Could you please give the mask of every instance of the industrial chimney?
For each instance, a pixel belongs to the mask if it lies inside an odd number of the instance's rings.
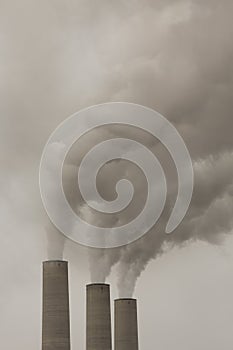
[[[137,314],[137,301],[134,299],[117,299],[114,303],[115,313],[114,320],[115,318],[114,327],[114,350],[138,350],[138,337]]]
[[[70,350],[70,332],[69,309],[68,273],[68,264],[66,261],[54,260],[43,262],[43,305],[42,328],[42,350]]]
[[[86,350],[112,350],[111,329],[111,323],[110,300],[110,286],[107,284],[90,284],[86,286],[86,345]]]

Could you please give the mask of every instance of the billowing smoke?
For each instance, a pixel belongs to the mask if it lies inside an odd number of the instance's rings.
[[[177,193],[176,173],[172,161],[158,142],[149,135],[139,131],[125,128],[104,128],[84,136],[82,142],[74,146],[64,171],[64,186],[71,205],[85,220],[98,226],[119,226],[129,221],[142,209],[146,193],[146,185],[144,177],[136,167],[123,161],[113,161],[103,168],[97,180],[98,189],[105,199],[113,200],[115,193],[115,183],[122,178],[128,178],[135,186],[135,196],[133,202],[126,211],[113,216],[96,213],[83,202],[77,187],[77,171],[80,161],[86,152],[99,142],[114,137],[127,137],[132,138],[144,144],[153,151],[166,171],[169,188],[167,202],[163,215],[155,228],[139,240],[128,246],[114,249],[89,250],[91,277],[93,281],[104,281],[111,271],[112,266],[117,264],[118,287],[120,296],[131,296],[137,279],[150,261],[174,245],[182,245],[192,240],[201,239],[217,245],[232,228],[232,191],[233,159],[232,152],[233,146],[231,129],[232,125],[231,111],[233,106],[232,85],[233,79],[231,65],[233,54],[231,40],[232,26],[227,20],[233,4],[227,0],[223,5],[216,1],[206,2],[195,1],[155,2],[146,1],[144,5],[134,2],[135,7],[132,13],[126,11],[124,16],[120,21],[117,14],[121,13],[121,7],[115,8],[115,12],[110,12],[110,19],[118,20],[118,30],[114,31],[108,23],[111,34],[103,33],[103,29],[100,25],[97,30],[100,36],[91,38],[90,52],[100,73],[97,102],[108,100],[125,100],[147,105],[163,113],[175,125],[187,144],[193,160],[195,176],[195,185],[192,203],[185,219],[173,234],[169,236],[165,235],[164,229],[175,200]],[[73,62],[76,55],[68,50],[64,55],[64,61]],[[64,74],[72,74],[68,67]],[[101,52],[102,59],[96,54]],[[114,47],[110,44],[113,38]],[[96,38],[98,45],[94,42]]]
[[[173,123],[183,137],[192,156],[195,172],[195,184],[194,195],[187,217],[171,236],[164,235],[164,228],[175,200],[177,187],[175,169],[169,165],[172,161],[159,144],[148,135],[136,131],[109,129],[97,131],[83,138],[81,145],[74,146],[74,159],[68,159],[64,171],[64,186],[68,199],[74,208],[89,221],[100,225],[119,225],[132,219],[142,208],[146,195],[145,179],[135,166],[116,161],[106,165],[97,180],[98,188],[103,197],[110,200],[114,198],[114,187],[117,180],[124,177],[130,179],[135,187],[135,197],[132,204],[125,212],[115,216],[100,215],[88,208],[81,198],[76,185],[78,165],[83,155],[96,143],[115,136],[131,137],[149,147],[159,158],[166,171],[169,187],[168,197],[163,216],[154,229],[135,243],[123,248],[107,250],[89,250],[92,280],[103,281],[109,274],[113,265],[117,264],[118,282],[121,296],[131,295],[136,281],[150,260],[174,244],[182,244],[195,239],[202,239],[217,245],[232,228],[232,143],[233,77],[232,61],[233,57],[232,41],[233,31],[232,16],[233,4],[231,0],[186,1],[182,0],[150,1],[103,1],[101,6],[95,2],[78,0],[67,2],[47,1],[33,2],[23,1],[16,12],[14,1],[3,4],[2,34],[0,39],[4,49],[1,57],[2,89],[1,114],[3,118],[1,125],[1,147],[4,170],[1,182],[4,192],[2,212],[8,211],[7,202],[12,202],[11,193],[15,193],[14,205],[21,214],[17,219],[17,227],[26,227],[29,209],[36,232],[48,227],[42,211],[37,181],[38,165],[43,147],[50,133],[67,116],[83,107],[107,101],[126,101],[142,104],[159,111]],[[62,257],[63,238],[52,226],[48,230],[49,257]],[[13,128],[16,119],[18,127]]]
[[[145,202],[147,187],[143,173],[134,165],[125,161],[116,160],[106,164],[101,170],[97,179],[97,187],[101,195],[108,200],[113,199],[115,194],[115,185],[119,179],[126,178],[134,184],[135,194],[133,201],[125,211],[112,215],[106,215],[95,212],[83,201],[77,188],[77,179],[78,165],[73,161],[78,154],[78,164],[86,151],[94,145],[104,139],[119,136],[125,136],[136,139],[143,143],[154,152],[164,167],[169,183],[167,204],[160,221],[148,234],[130,245],[112,249],[89,249],[89,259],[92,282],[103,282],[110,273],[113,265],[117,264],[117,273],[119,293],[121,297],[132,296],[137,279],[145,268],[149,261],[174,245],[182,245],[189,241],[199,239],[218,245],[222,240],[223,236],[232,229],[232,215],[233,203],[232,199],[233,151],[227,151],[197,159],[193,164],[195,177],[195,184],[192,202],[186,217],[173,234],[165,235],[165,226],[177,194],[177,187],[176,172],[169,156],[163,147],[149,135],[142,131],[131,128],[127,130],[119,128],[114,132],[110,129],[98,129],[88,135],[73,148],[65,165],[64,187],[71,206],[85,220],[93,225],[109,227],[120,226],[126,223],[139,213]]]
[[[164,223],[162,219],[162,224],[147,235],[133,244],[122,249],[119,267],[119,275],[118,283],[119,291],[121,296],[131,296],[134,290],[136,281],[150,260],[156,257],[171,246],[175,244],[181,245],[195,239],[205,240],[213,244],[219,244],[222,242],[224,235],[231,231],[233,223],[232,212],[233,212],[232,189],[233,159],[233,153],[229,153],[217,159],[209,158],[204,161],[201,161],[194,164],[196,184],[194,191],[194,198],[187,216],[176,231],[167,237],[164,233]],[[204,196],[200,202],[200,195]],[[224,168],[228,172],[223,172]],[[215,190],[215,195],[212,194]]]

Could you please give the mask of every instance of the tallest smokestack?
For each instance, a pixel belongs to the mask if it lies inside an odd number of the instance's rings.
[[[52,261],[43,262],[43,306],[42,329],[42,350],[70,350],[70,334],[69,311],[69,303],[68,280],[68,262],[58,260]]]

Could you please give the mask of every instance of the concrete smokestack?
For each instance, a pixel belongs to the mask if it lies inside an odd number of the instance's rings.
[[[114,350],[138,350],[138,337],[137,314],[137,301],[134,299],[117,299],[114,303],[115,314],[114,317],[115,320],[114,325]]]
[[[111,329],[111,323],[110,300],[110,288],[108,284],[91,284],[86,286],[86,345],[86,350],[112,350]]]
[[[42,350],[70,350],[70,332],[69,309],[68,273],[68,262],[59,260],[51,261],[53,260],[43,262],[43,305],[42,328]]]

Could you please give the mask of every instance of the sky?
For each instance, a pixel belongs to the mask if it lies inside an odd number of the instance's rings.
[[[0,150],[1,169],[0,186],[1,237],[0,274],[0,339],[4,350],[32,348],[40,350],[41,318],[41,261],[62,256],[69,261],[70,275],[72,348],[84,349],[85,329],[85,284],[91,281],[109,281],[112,286],[112,297],[132,295],[138,298],[140,346],[142,350],[157,348],[163,350],[175,349],[231,350],[233,343],[233,237],[232,213],[233,209],[233,147],[232,128],[233,90],[232,1],[198,0],[153,0],[105,1],[95,2],[87,0],[0,1],[0,81],[1,109]],[[140,240],[122,249],[94,251],[65,240],[50,224],[41,202],[38,180],[39,164],[44,145],[55,127],[73,113],[91,105],[111,101],[124,101],[145,105],[163,114],[180,132],[188,148],[193,162],[195,179],[193,198],[186,217],[169,240],[164,234],[164,227],[177,190],[175,171],[170,159],[161,145],[149,135],[132,129],[106,128],[86,135],[79,145],[74,146],[64,168],[64,186],[69,203],[87,220],[101,224],[112,224],[126,222],[139,210],[145,194],[144,178],[133,165],[118,161],[107,164],[98,180],[98,188],[107,199],[112,198],[114,185],[117,179],[127,175],[135,185],[135,202],[124,215],[109,218],[93,213],[80,199],[80,194],[74,190],[75,172],[84,153],[98,141],[117,136],[128,136],[143,143],[157,155],[164,167],[170,186],[164,214],[156,227]]]

